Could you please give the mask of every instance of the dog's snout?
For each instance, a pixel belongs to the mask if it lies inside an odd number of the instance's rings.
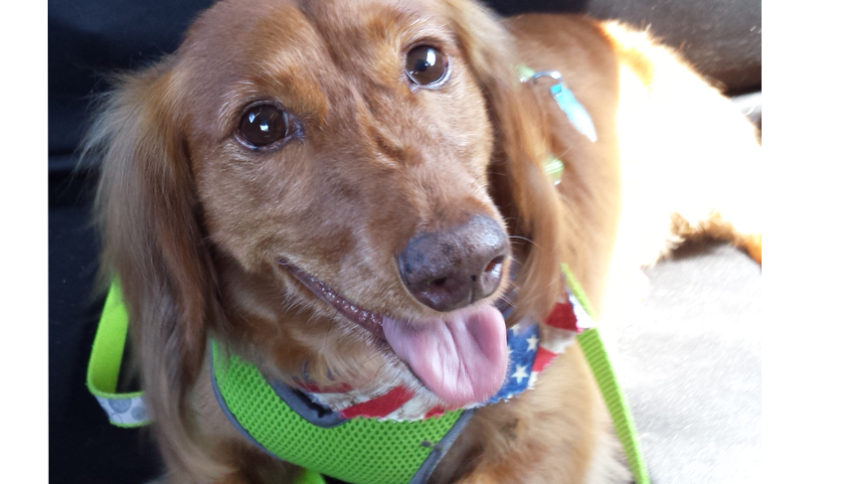
[[[509,257],[510,250],[505,230],[495,221],[485,215],[476,215],[463,224],[444,231],[418,234],[412,237],[405,248],[397,257],[401,277],[405,286],[416,299],[427,306],[440,311],[449,311],[468,305],[493,293],[500,285],[505,260]]]

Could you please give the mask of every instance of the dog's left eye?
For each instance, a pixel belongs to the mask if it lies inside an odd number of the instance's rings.
[[[286,142],[301,134],[301,125],[296,118],[275,104],[256,104],[246,108],[241,117],[237,131],[237,137],[241,143],[253,149],[276,149]]]
[[[448,61],[446,57],[440,50],[428,45],[420,45],[412,48],[407,54],[405,68],[408,78],[415,84],[423,87],[434,88],[439,86],[447,80],[448,68]]]

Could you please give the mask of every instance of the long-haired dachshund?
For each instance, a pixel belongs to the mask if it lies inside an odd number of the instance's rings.
[[[172,482],[289,482],[297,468],[262,451],[231,422],[212,391],[210,354],[213,342],[255,365],[266,378],[293,387],[359,388],[369,393],[393,379],[411,382],[407,390],[442,412],[481,403],[503,386],[507,365],[506,328],[526,317],[542,322],[565,291],[560,265],[566,262],[599,316],[609,275],[618,264],[652,262],[684,240],[704,236],[730,241],[761,261],[754,177],[758,147],[755,130],[720,93],[644,33],[574,15],[525,15],[503,20],[469,0],[224,0],[200,15],[176,52],[146,70],[122,77],[104,102],[87,145],[103,157],[96,211],[104,240],[104,268],[122,287],[154,433]],[[478,408],[429,478],[435,482],[614,482],[627,479],[604,405],[579,348],[571,345],[528,390],[513,399]],[[547,175],[546,159],[561,160],[560,176]],[[550,87],[566,85],[564,101]]]

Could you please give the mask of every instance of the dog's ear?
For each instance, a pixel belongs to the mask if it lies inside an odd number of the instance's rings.
[[[103,246],[102,272],[119,281],[129,315],[132,338],[150,412],[155,419],[158,438],[175,455],[194,447],[186,441],[193,434],[184,403],[187,392],[200,371],[206,348],[205,322],[213,317],[214,297],[214,276],[198,218],[192,172],[184,144],[182,110],[178,102],[178,84],[167,64],[161,64],[141,73],[120,77],[115,90],[106,95],[87,139],[84,151],[85,156],[100,156],[102,163],[96,201],[96,219],[101,231]]]
[[[541,318],[547,314],[561,293],[560,200],[552,183],[544,171],[543,165],[547,158],[547,135],[544,131],[545,123],[532,91],[520,82],[518,74],[518,59],[512,37],[497,16],[475,2],[460,0],[446,0],[451,13],[450,20],[473,75],[481,86],[488,108],[495,138],[493,161],[490,168],[491,192],[508,222],[513,247],[525,240],[526,244],[515,281],[517,293],[514,317],[528,313]]]

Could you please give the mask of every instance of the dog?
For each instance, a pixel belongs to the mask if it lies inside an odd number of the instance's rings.
[[[659,259],[683,241],[707,236],[733,243],[761,262],[761,241],[755,181],[759,146],[755,129],[720,92],[692,71],[675,53],[634,28],[577,15],[526,14],[504,20],[470,0],[388,1],[222,0],[196,18],[178,50],[144,71],[118,76],[116,89],[107,94],[88,137],[86,153],[103,159],[95,209],[103,240],[103,272],[119,281],[130,318],[132,342],[168,482],[290,482],[301,470],[260,450],[231,423],[213,393],[208,366],[213,340],[255,365],[268,379],[296,386],[308,381],[370,389],[389,378],[409,379],[412,391],[448,410],[479,403],[498,391],[505,374],[505,329],[526,316],[542,322],[565,290],[559,267],[567,263],[599,318],[615,273]],[[428,479],[433,482],[625,482],[627,475],[600,395],[579,348],[574,344],[551,364],[531,389],[505,402],[478,408]],[[586,120],[577,127],[548,89],[556,84],[570,90]],[[546,174],[545,159],[557,158],[564,168],[556,181]]]

